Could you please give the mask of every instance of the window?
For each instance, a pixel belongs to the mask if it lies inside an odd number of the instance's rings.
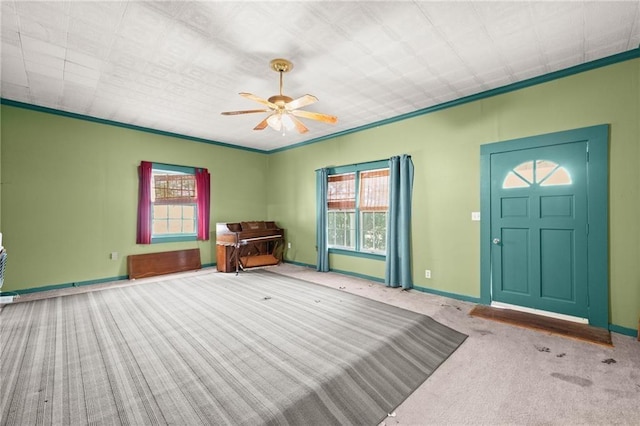
[[[509,172],[505,178],[502,185],[503,189],[520,188],[525,188],[533,185],[546,186],[569,185],[572,183],[571,177],[568,171],[563,167],[554,162],[546,160],[537,160],[522,163]]]
[[[327,243],[330,248],[385,255],[386,251],[386,235],[389,193],[389,167],[381,168],[381,165],[387,166],[387,161],[335,168],[329,171],[327,186]]]
[[[139,168],[139,180],[138,219],[136,239],[137,244],[147,244],[161,242],[203,240],[209,240],[210,203],[210,176],[207,169],[161,164],[142,161]]]
[[[154,165],[152,171],[152,190],[151,194],[152,210],[152,239],[175,236],[190,237],[195,237],[197,233],[197,207],[195,173],[194,169],[173,167],[169,169],[165,166]]]

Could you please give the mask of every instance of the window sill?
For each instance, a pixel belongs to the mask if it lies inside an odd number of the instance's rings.
[[[384,261],[386,258],[386,254],[372,253],[346,249],[333,248],[329,248],[329,254],[336,254],[348,256],[358,257]]]
[[[192,241],[197,241],[197,235],[173,235],[171,236],[152,237],[151,244],[161,243],[181,242]]]

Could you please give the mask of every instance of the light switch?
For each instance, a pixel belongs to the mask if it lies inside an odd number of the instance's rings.
[[[480,221],[480,212],[472,212],[471,216],[471,220],[474,221]]]

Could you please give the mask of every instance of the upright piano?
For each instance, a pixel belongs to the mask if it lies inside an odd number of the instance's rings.
[[[232,272],[261,266],[278,265],[283,259],[285,231],[277,226],[274,221],[249,221],[251,222],[221,223],[216,223],[216,248],[217,268],[218,272]]]

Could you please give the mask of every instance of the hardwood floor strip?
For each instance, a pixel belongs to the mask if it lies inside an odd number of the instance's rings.
[[[598,344],[609,346],[613,346],[610,333],[608,330],[587,325],[524,312],[481,305],[478,305],[471,310],[470,315],[491,320],[545,332]]]

